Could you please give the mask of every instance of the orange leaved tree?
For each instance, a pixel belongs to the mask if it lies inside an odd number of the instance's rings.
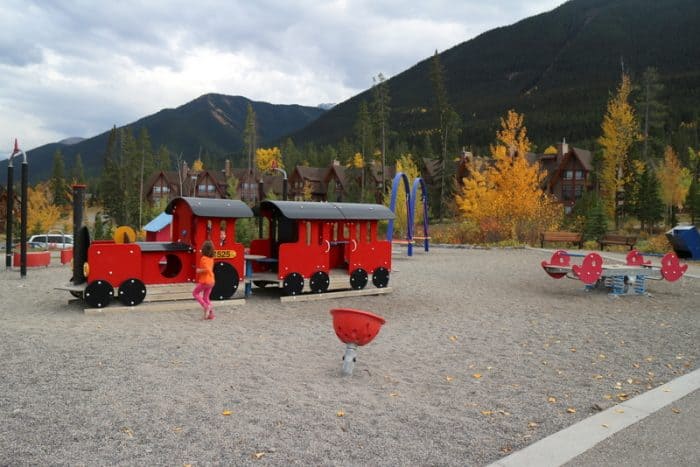
[[[497,143],[489,148],[494,162],[481,172],[476,171],[463,180],[462,192],[456,196],[457,205],[464,218],[473,222],[480,226],[485,241],[496,241],[509,240],[534,242],[539,232],[557,227],[561,221],[562,210],[552,197],[542,190],[541,185],[544,175],[539,169],[539,163],[531,164],[525,156],[531,145],[523,121],[523,116],[510,109],[505,119],[501,119],[501,129],[497,133]]]

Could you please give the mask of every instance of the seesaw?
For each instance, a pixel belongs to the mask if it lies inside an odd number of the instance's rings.
[[[643,256],[638,250],[633,250],[628,253],[626,259],[626,264],[604,264],[601,256],[597,253],[593,252],[586,255],[569,253],[563,250],[558,250],[552,256],[549,262],[543,260],[541,264],[547,274],[556,279],[567,277],[580,280],[585,284],[586,290],[601,286],[609,287],[611,295],[619,295],[627,293],[631,285],[635,294],[646,294],[646,280],[665,280],[673,282],[681,278],[689,266],[680,263],[675,253],[670,252],[662,257],[660,267],[652,266],[651,261],[645,261]],[[570,264],[570,259],[577,256],[584,257],[580,265]]]

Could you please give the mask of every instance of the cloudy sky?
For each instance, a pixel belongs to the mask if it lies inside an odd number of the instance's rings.
[[[442,51],[485,32],[555,8],[565,0],[317,0],[192,1],[116,0],[107,2],[88,0],[1,0],[0,15],[0,158],[10,153],[16,137],[24,151],[72,136],[89,137],[167,108],[177,107],[206,93],[220,93],[280,104],[314,105],[341,102],[372,85],[372,77],[381,73],[390,78],[437,51]]]

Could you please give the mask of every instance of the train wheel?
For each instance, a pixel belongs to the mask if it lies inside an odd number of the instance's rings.
[[[376,288],[383,288],[387,286],[389,281],[389,271],[383,267],[379,267],[374,270],[372,277],[372,281]]]
[[[144,283],[138,279],[131,278],[126,280],[119,286],[118,293],[118,298],[121,303],[126,306],[135,306],[141,303],[146,296],[146,287]]]
[[[313,293],[322,293],[327,291],[329,286],[330,282],[328,274],[322,271],[317,271],[311,276],[309,284],[310,284],[310,288]]]
[[[366,271],[362,268],[358,268],[353,271],[350,276],[350,284],[353,289],[358,290],[363,289],[367,285],[368,281],[368,275]]]
[[[223,300],[232,297],[235,293],[238,287],[240,279],[237,271],[231,264],[223,262],[216,262],[214,268],[215,284],[209,297],[214,300]]]
[[[107,282],[103,280],[97,280],[88,284],[84,293],[84,298],[87,304],[94,308],[101,308],[107,306],[110,302],[114,294],[113,287]]]
[[[304,283],[304,279],[302,275],[298,273],[294,272],[289,274],[284,278],[283,285],[283,289],[286,295],[297,295],[301,293],[303,289]]]

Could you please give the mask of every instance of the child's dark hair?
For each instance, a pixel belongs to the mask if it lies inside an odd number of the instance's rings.
[[[212,241],[208,240],[207,240],[202,243],[201,251],[202,255],[212,258],[214,255],[214,247]]]

